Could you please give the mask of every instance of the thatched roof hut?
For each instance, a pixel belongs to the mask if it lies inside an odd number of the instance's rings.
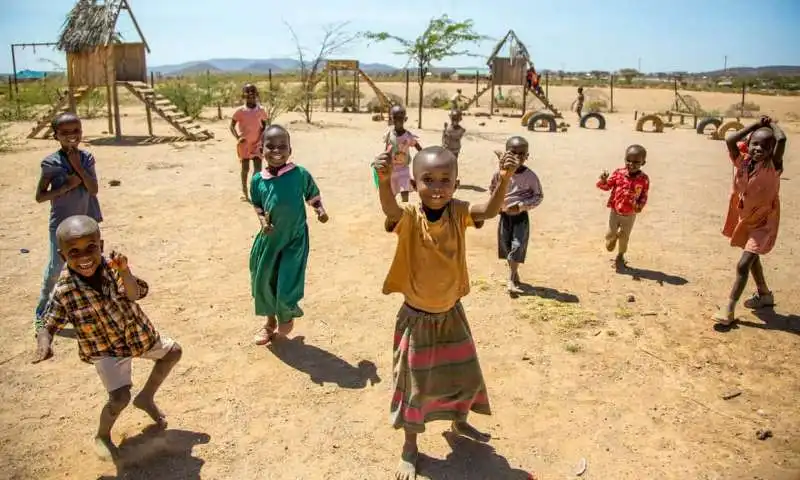
[[[96,0],[79,0],[67,16],[58,39],[57,48],[67,53],[77,53],[91,51],[98,47],[106,45],[112,42],[119,42],[122,38],[115,30],[118,16],[122,4],[121,0],[110,0],[100,3]]]

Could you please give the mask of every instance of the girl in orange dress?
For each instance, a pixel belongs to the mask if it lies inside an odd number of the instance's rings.
[[[756,293],[743,304],[748,308],[755,309],[774,306],[774,298],[766,283],[760,256],[769,253],[775,245],[778,231],[780,212],[779,192],[786,138],[782,130],[766,116],[759,121],[733,135],[725,141],[734,167],[733,186],[726,220],[722,234],[729,238],[731,245],[744,250],[736,268],[736,277],[727,304],[714,316],[714,320],[724,325],[730,325],[735,319],[734,311],[746,285],[749,273],[753,276],[757,289]],[[740,150],[739,142],[746,138],[747,148],[746,153]]]

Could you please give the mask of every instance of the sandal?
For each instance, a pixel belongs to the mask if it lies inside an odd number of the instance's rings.
[[[760,294],[757,292],[744,302],[744,306],[749,309],[753,310],[770,307],[774,307],[774,298],[772,292],[764,294]]]
[[[262,346],[267,344],[272,341],[276,334],[274,330],[271,330],[264,326],[254,335],[254,343],[258,346]]]

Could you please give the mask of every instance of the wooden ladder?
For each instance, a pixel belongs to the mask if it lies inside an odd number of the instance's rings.
[[[44,116],[40,117],[37,123],[29,133],[27,138],[31,139],[36,138],[39,133],[46,129],[44,138],[48,138],[52,133],[50,126],[51,122],[56,116],[69,110],[69,91],[61,95],[59,99]],[[93,89],[93,87],[78,87],[74,93],[75,105],[78,105]]]
[[[364,71],[359,69],[358,71],[361,76],[368,84],[373,90],[378,98],[387,110],[394,104],[389,97],[381,90],[377,86],[374,82]]]
[[[187,116],[176,107],[169,99],[153,90],[147,83],[136,81],[123,81],[117,83],[124,86],[136,97],[148,106],[173,127],[187,138],[191,140],[205,140],[214,138],[213,133],[205,129],[195,122],[195,120]]]
[[[460,106],[460,110],[465,111],[473,104],[485,93],[489,90],[491,89],[491,83],[477,93],[469,102],[462,106]]]
[[[538,94],[535,90],[531,89],[528,91],[533,94],[543,105],[553,113],[556,118],[563,118],[563,116],[558,109],[555,108],[543,94]]]

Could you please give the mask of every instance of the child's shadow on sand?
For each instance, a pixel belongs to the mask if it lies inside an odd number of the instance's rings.
[[[752,311],[753,315],[764,323],[758,323],[737,318],[733,324],[726,326],[719,324],[715,324],[713,329],[721,333],[726,333],[741,326],[767,330],[783,331],[789,333],[800,335],[800,316],[793,314],[785,315],[777,313],[773,308],[765,308]]]
[[[578,296],[568,292],[562,292],[558,290],[547,287],[534,286],[528,283],[520,282],[520,292],[514,292],[510,294],[512,297],[527,296],[534,296],[546,299],[551,299],[563,303],[579,303],[580,300]]]
[[[381,379],[378,375],[376,366],[372,361],[361,360],[356,367],[335,355],[313,345],[305,344],[303,335],[289,339],[284,339],[269,345],[268,349],[282,361],[293,368],[309,375],[313,383],[320,385],[327,383],[336,383],[340,388],[359,389],[365,388],[368,382],[372,385],[380,383]]]
[[[512,468],[504,457],[496,453],[495,449],[490,445],[476,442],[446,431],[443,436],[451,447],[451,453],[444,459],[436,459],[420,453],[418,467],[420,476],[433,480],[487,480],[491,479],[516,480],[526,480],[530,478],[528,471]]]
[[[96,480],[201,480],[200,472],[204,464],[203,460],[192,455],[192,449],[196,445],[209,443],[210,439],[208,434],[190,431],[169,429],[164,431],[154,428],[147,428],[140,434],[125,439],[119,446],[119,457],[115,462],[117,470],[117,476],[101,476]]]
[[[639,268],[628,266],[630,265],[618,265],[615,267],[618,274],[631,276],[634,281],[646,280],[653,281],[661,285],[665,283],[672,285],[679,286],[687,284],[688,280],[683,277],[675,275],[667,274],[663,272]]]

